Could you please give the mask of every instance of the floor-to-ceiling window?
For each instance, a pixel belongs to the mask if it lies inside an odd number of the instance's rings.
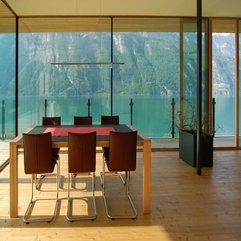
[[[8,141],[14,137],[15,137],[15,79],[16,73],[15,69],[16,65],[16,18],[8,8],[0,0],[0,77],[0,140],[0,167],[8,157],[8,148],[9,146]]]
[[[178,89],[179,67],[179,19],[153,18],[114,18],[113,26],[114,32],[114,56],[116,61],[121,61],[125,64],[121,66],[115,66],[114,71],[114,109],[115,113],[119,113],[127,123],[132,121],[132,124],[139,129],[146,135],[153,138],[171,137],[171,119],[171,108],[172,98],[178,99],[179,93]],[[130,115],[132,105],[133,119]]]
[[[61,116],[62,124],[69,124],[73,123],[73,116],[78,115],[92,115],[94,123],[99,123],[101,114],[106,115],[110,114],[110,77],[111,65],[110,48],[111,44],[110,39],[110,18],[44,18],[38,19],[21,18],[19,24],[20,28],[19,45],[19,130],[21,131],[29,126],[33,126],[41,123],[42,116],[46,115],[51,116]],[[49,29],[45,27],[49,25]]]
[[[219,19],[213,19],[212,22],[212,89],[212,93],[216,103],[215,108],[215,137],[216,146],[222,146],[223,144],[227,146],[235,146],[235,119],[236,113],[235,109],[236,87],[236,46],[235,42],[236,22],[235,20]],[[221,139],[218,137],[228,137],[228,141],[223,142],[217,140]]]
[[[179,19],[151,18],[112,18],[91,18],[21,18],[19,22],[20,31],[19,44],[19,132],[30,126],[41,123],[42,115],[61,116],[63,125],[72,123],[73,115],[87,115],[87,101],[90,100],[90,114],[94,117],[94,122],[98,123],[102,114],[111,114],[113,105],[113,114],[118,114],[122,123],[130,123],[130,101],[133,100],[133,124],[146,135],[152,137],[171,137],[171,102],[172,98],[178,99],[179,57]],[[113,93],[110,87],[113,81]]]
[[[19,25],[20,34],[19,47],[19,132],[31,126],[41,123],[41,119],[43,115],[62,116],[62,124],[71,124],[75,115],[87,115],[89,106],[90,115],[92,115],[95,123],[99,123],[101,114],[118,114],[122,123],[131,123],[147,136],[155,138],[170,138],[172,129],[172,102],[174,98],[176,113],[180,110],[179,99],[184,99],[196,106],[197,76],[196,20],[191,18],[129,17],[86,17],[66,18],[56,17],[54,18],[20,18]],[[235,56],[235,51],[232,45],[234,38],[232,32],[215,28],[220,24],[213,19],[213,46],[212,76],[213,82],[213,95],[216,99],[215,114],[215,136],[230,135],[230,126],[234,133],[234,107],[233,103],[234,96],[228,96],[234,92],[235,83],[231,81],[229,86],[225,85],[231,74],[224,72],[224,67],[232,70],[235,60],[229,61],[229,57]],[[206,53],[207,35],[203,34],[203,115],[206,119],[205,112],[210,113],[210,107],[207,100],[211,95],[207,96],[209,83],[207,72],[208,60]],[[226,114],[223,109],[229,97],[230,103],[231,122],[225,122],[221,116]],[[203,28],[205,34],[207,24],[204,20]],[[178,129],[176,128],[174,137],[178,137]],[[231,38],[230,50],[227,46]],[[131,106],[133,115],[131,116]],[[177,127],[178,123],[173,123]]]
[[[179,88],[180,92],[179,109],[179,113],[180,121],[179,128],[185,129],[190,131],[195,132],[197,128],[197,117],[198,91],[197,60],[197,24],[195,19],[182,19],[180,27],[180,77],[179,79],[180,83]],[[210,120],[209,117],[210,113],[209,109],[210,109],[208,101],[209,93],[209,81],[207,71],[208,60],[207,55],[207,20],[204,18],[202,26],[202,83],[200,93],[202,105],[202,126],[203,132],[210,134],[210,128],[208,128]]]

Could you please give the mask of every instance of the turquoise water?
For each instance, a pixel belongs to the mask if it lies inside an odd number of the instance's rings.
[[[171,104],[172,98],[156,96],[115,96],[113,99],[113,114],[118,114],[120,118],[121,123],[131,124],[130,105],[130,99],[133,98],[133,109],[132,124],[148,137],[158,138],[163,137],[171,137]],[[19,100],[19,132],[35,125],[41,124],[42,115],[44,116],[46,110],[48,116],[61,116],[62,124],[73,124],[73,115],[88,115],[88,110],[87,103],[89,96],[74,96],[72,97],[50,97],[46,98],[26,97],[21,97]],[[216,136],[230,136],[234,135],[234,109],[234,98],[226,97],[216,98]],[[10,98],[5,100],[5,115],[1,110],[0,117],[0,137],[4,134],[10,138],[14,136],[15,129],[14,126],[14,118],[15,114],[14,101]],[[92,115],[94,123],[100,123],[100,115],[110,115],[110,95],[105,95],[103,96],[95,96],[90,98],[90,115]],[[47,99],[47,108],[45,111],[45,99]],[[178,129],[174,131],[178,134]]]

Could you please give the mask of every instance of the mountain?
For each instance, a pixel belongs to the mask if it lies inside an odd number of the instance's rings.
[[[20,34],[19,39],[19,95],[55,96],[58,95],[65,96],[109,93],[110,89],[110,83],[111,69],[109,65],[79,65],[75,66],[67,65],[52,65],[51,62],[100,62],[104,61],[109,62],[111,59],[111,50],[110,33],[98,32],[100,33],[42,33]],[[179,33],[114,33],[113,38],[113,60],[117,62],[124,62],[124,65],[113,65],[113,80],[114,92],[120,94],[124,93],[133,95],[138,94],[172,96],[177,96],[179,87]],[[213,56],[214,95],[234,96],[234,56],[233,36],[214,35]],[[196,34],[185,35],[184,42],[184,59],[183,63],[184,75],[184,83],[185,95],[194,96],[196,91]],[[8,35],[0,35],[0,52],[4,54],[5,58],[0,60],[0,67],[1,77],[0,84],[1,94],[10,92],[11,86],[13,86],[14,74],[14,64],[12,64],[14,53],[14,43],[11,43]]]

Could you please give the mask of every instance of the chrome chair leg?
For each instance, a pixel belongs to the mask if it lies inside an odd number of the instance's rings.
[[[68,185],[67,204],[67,212],[66,219],[71,222],[75,221],[84,220],[95,220],[97,216],[96,202],[95,197],[95,174],[93,171],[92,176],[92,196],[93,210],[94,210],[92,215],[73,215],[73,200],[80,199],[78,200],[82,200],[85,198],[81,197],[71,197],[71,191],[72,183],[71,178],[72,180],[72,174],[69,173],[68,176]]]
[[[136,219],[137,215],[137,211],[135,207],[132,199],[129,193],[130,174],[130,172],[126,172],[126,179],[125,183],[126,193],[132,209],[133,213],[134,214],[126,215],[112,215],[109,210],[108,207],[108,205],[105,188],[105,164],[103,160],[103,164],[102,181],[102,190],[104,201],[105,209],[107,217],[114,220],[115,219]]]
[[[52,222],[57,215],[58,209],[58,205],[59,199],[58,201],[59,191],[59,175],[60,171],[59,162],[57,162],[56,167],[57,165],[56,190],[56,197],[55,199],[51,198],[48,198],[34,199],[34,187],[36,184],[36,175],[32,175],[31,182],[31,196],[30,201],[28,205],[27,209],[23,217],[23,222],[27,224],[35,222]],[[31,214],[33,210],[34,206],[37,201],[41,201],[42,200],[55,200],[54,210],[52,216],[48,217],[41,218],[37,218],[31,217]]]
[[[35,188],[40,191],[41,191],[41,187],[43,183],[44,178],[46,178],[46,176],[52,176],[55,174],[44,174],[40,175],[40,177],[37,177],[37,175],[35,175]],[[59,188],[63,188],[64,176],[60,176],[59,179]],[[60,159],[61,158],[58,158],[58,162]]]
[[[74,188],[76,187],[76,178],[77,174],[75,173],[71,173],[71,187]]]
[[[118,172],[115,173],[120,177],[120,178],[124,186],[125,184],[126,186],[127,172],[125,172],[125,180],[123,177],[122,173]],[[103,169],[101,173],[100,171],[100,181],[102,187],[103,185],[103,174],[104,170]],[[103,158],[103,167],[105,165],[104,156]]]

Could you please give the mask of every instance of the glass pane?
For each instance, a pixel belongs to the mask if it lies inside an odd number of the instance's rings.
[[[197,112],[198,96],[198,66],[197,55],[198,51],[197,40],[197,25],[196,20],[192,19],[183,19],[181,27],[181,35],[180,39],[181,43],[181,58],[182,60],[180,66],[181,70],[180,79],[180,92],[179,115],[180,121],[179,128],[187,130],[192,132],[196,132],[197,128],[198,118]],[[207,22],[204,18],[202,26],[202,68],[201,89],[202,113],[202,132],[209,134],[210,132],[210,106],[208,101],[209,97],[209,85],[207,69],[207,40]]]
[[[235,56],[235,30],[236,22],[233,20],[225,20],[213,20],[212,47],[212,63],[213,97],[215,97],[215,103],[216,101],[215,110],[215,146],[234,146],[235,144],[235,87],[236,83],[235,70],[235,65],[236,61]],[[224,143],[221,141],[220,137],[224,137],[229,140]]]
[[[110,75],[111,71],[110,64],[110,35],[110,19],[104,18],[83,18],[65,19],[61,18],[41,19],[23,19],[19,22],[21,31],[19,39],[19,130],[21,131],[29,127],[41,123],[42,118],[45,114],[49,116],[61,116],[62,124],[73,124],[73,115],[88,115],[88,100],[90,104],[90,115],[93,115],[93,123],[99,123],[101,114],[110,114]],[[43,29],[48,29],[48,25],[51,32],[37,32]],[[36,32],[26,32],[26,28]],[[66,29],[73,30],[73,32],[66,32]],[[68,27],[63,23],[68,23]]]
[[[181,37],[181,42],[182,46],[181,51],[181,58],[182,60],[180,68],[181,68],[180,85],[180,97],[181,101],[179,104],[179,113],[180,121],[179,128],[188,130],[192,131],[196,131],[197,123],[197,24],[195,20],[182,20]]]
[[[13,15],[4,4],[0,1],[0,77],[1,75],[0,82],[0,143],[1,141],[0,150],[0,168],[9,157],[8,153],[9,151],[9,140],[15,137],[15,80],[16,52],[16,19]]]
[[[171,138],[171,106],[172,98],[178,98],[179,60],[179,19],[151,18],[114,18],[114,22],[113,26],[114,32],[114,60],[118,62],[123,62],[124,65],[114,66],[114,77],[113,81],[114,87],[114,112],[120,114],[122,122],[129,124],[132,122],[133,126],[137,128],[145,135],[154,138]],[[133,102],[133,115],[131,119],[131,98]]]

